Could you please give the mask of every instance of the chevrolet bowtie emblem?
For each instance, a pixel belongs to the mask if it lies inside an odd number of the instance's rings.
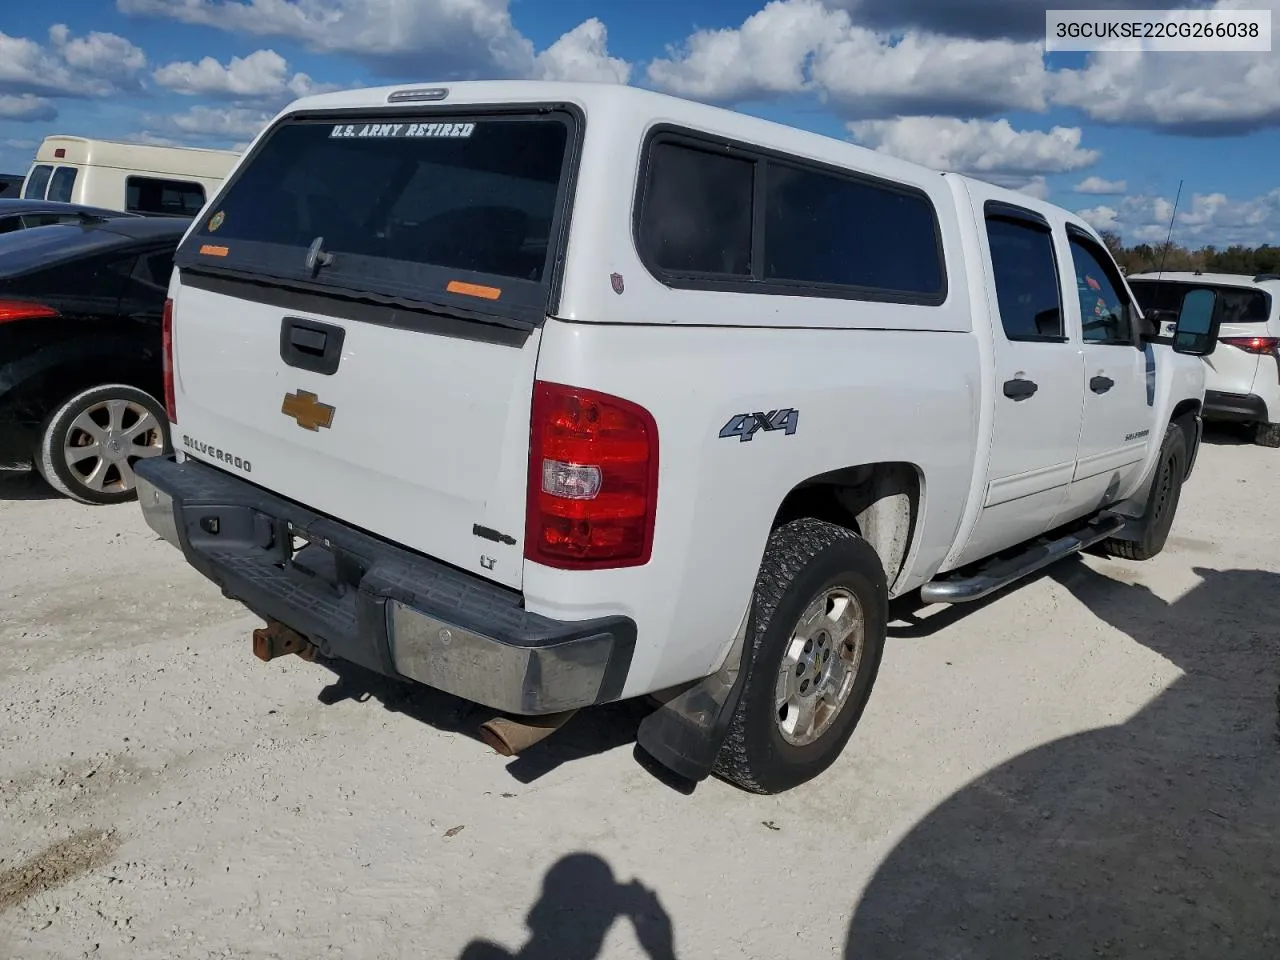
[[[303,390],[285,394],[281,409],[282,414],[294,418],[300,427],[315,432],[322,426],[327,429],[331,427],[335,411],[333,406],[319,402],[316,394]]]

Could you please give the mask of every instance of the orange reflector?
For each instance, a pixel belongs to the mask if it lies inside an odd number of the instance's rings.
[[[230,249],[226,246],[207,244],[203,244],[199,250],[199,254],[221,257],[226,257]]]
[[[454,280],[448,283],[446,288],[447,292],[477,297],[489,300],[496,300],[500,298],[502,292],[499,288],[462,282]]]
[[[65,158],[66,154],[65,148],[56,148],[54,152],[54,158]]]

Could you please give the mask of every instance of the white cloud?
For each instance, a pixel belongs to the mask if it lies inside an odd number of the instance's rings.
[[[152,125],[180,136],[229,142],[236,140],[250,140],[269,123],[273,115],[269,112],[241,106],[218,107],[198,105],[183,113],[150,119]]]
[[[608,82],[626,84],[630,76],[632,66],[625,60],[609,56],[607,46],[607,29],[598,18],[591,18],[562,36],[546,50],[537,55],[534,74],[540,79]]]
[[[1043,60],[1042,43],[999,40],[972,40],[920,32],[905,35],[899,39],[855,27],[817,53],[812,69],[815,82],[845,116],[885,116],[897,113],[943,113],[973,116],[1009,110],[1041,111],[1046,107],[1047,76]]]
[[[729,102],[810,91],[825,97],[846,117],[873,118],[907,114],[952,113],[978,116],[1004,109],[1044,110],[1047,81],[1041,42],[977,41],[918,31],[897,35],[856,26],[847,11],[829,8],[818,0],[773,0],[737,28],[698,31],[647,68],[651,83],[673,93],[714,101]]]
[[[565,68],[585,68],[594,74],[587,79],[614,79],[625,64],[608,56],[604,46],[604,28],[594,17],[567,34],[541,55],[512,24],[508,0],[116,0],[117,10],[129,15],[165,17],[247,35],[285,37],[316,51],[353,54],[376,71],[389,75],[410,75],[421,79],[481,76],[539,76]]]
[[[242,57],[233,57],[225,66],[212,57],[204,57],[198,62],[174,62],[159,67],[152,76],[159,85],[180,94],[240,100],[269,100],[281,102],[333,88],[326,85],[317,85],[307,74],[298,72],[290,74],[287,61],[272,49],[262,49]]]
[[[675,94],[715,101],[733,101],[800,92],[812,86],[805,69],[811,56],[830,37],[851,30],[850,18],[842,11],[830,10],[817,0],[773,0],[737,28],[695,31],[679,48],[669,48],[667,59],[656,59],[648,65],[648,79],[657,86]]]
[[[27,38],[16,37],[0,32],[0,92],[27,93],[39,96],[100,97],[141,88],[140,75],[148,63],[142,50],[124,38],[110,33],[93,32],[81,37],[74,37],[66,25],[58,24],[50,28],[46,45]]]
[[[1180,245],[1194,248],[1209,244],[1220,246],[1239,244],[1250,246],[1280,242],[1280,187],[1250,199],[1236,200],[1223,193],[1195,194],[1180,203],[1173,229],[1173,241]],[[1139,195],[1125,197],[1114,205],[1101,205],[1078,212],[1096,228],[1118,231],[1126,243],[1163,243],[1168,233],[1173,204],[1167,197]]]
[[[0,119],[34,122],[39,121],[51,121],[57,117],[57,110],[48,99],[30,94],[0,94]]]
[[[874,120],[849,123],[848,128],[856,141],[877,150],[937,169],[981,175],[990,174],[1018,176],[1059,173],[1081,169],[1098,161],[1099,151],[1081,148],[1082,130],[1077,127],[1055,127],[1048,131],[1017,130],[1006,120],[963,120],[952,117],[903,117],[893,120]]]
[[[1077,211],[1078,215],[1089,223],[1098,231],[1118,229],[1120,213],[1116,208],[1105,205],[1098,206]]]
[[[1045,201],[1049,198],[1051,191],[1044,176],[1038,174],[1020,185],[1014,185],[1010,184],[1011,188],[1037,199]]]
[[[1108,180],[1102,177],[1094,175],[1086,178],[1074,187],[1074,192],[1079,194],[1096,195],[1122,195],[1128,190],[1127,180]]]
[[[8,138],[0,141],[0,146],[17,150],[34,150],[38,148],[38,141],[18,138]]]
[[[121,138],[124,142],[158,146],[189,146],[190,144],[174,137],[161,135],[148,131],[143,131]]]
[[[1053,100],[1057,104],[1079,108],[1094,120],[1111,123],[1148,125],[1191,134],[1237,133],[1280,124],[1280,55],[1274,52],[1166,53],[1108,52],[1091,53],[1083,69],[1057,71],[1053,76]],[[1273,23],[1280,23],[1280,0],[1218,0],[1215,9],[1271,9]]]

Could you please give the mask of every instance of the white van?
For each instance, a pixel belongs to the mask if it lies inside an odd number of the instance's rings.
[[[76,203],[136,213],[193,216],[201,210],[207,198],[215,192],[240,155],[236,151],[145,145],[69,136],[49,136],[42,143],[23,184],[22,197]]]

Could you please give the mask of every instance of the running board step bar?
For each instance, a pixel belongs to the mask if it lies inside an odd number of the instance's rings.
[[[992,562],[971,576],[950,577],[929,582],[921,588],[921,599],[927,603],[961,603],[979,600],[1047,566],[1087,548],[1120,532],[1126,523],[1126,519],[1118,516],[1106,516],[1075,532],[1051,541],[1041,541],[1017,556]]]

